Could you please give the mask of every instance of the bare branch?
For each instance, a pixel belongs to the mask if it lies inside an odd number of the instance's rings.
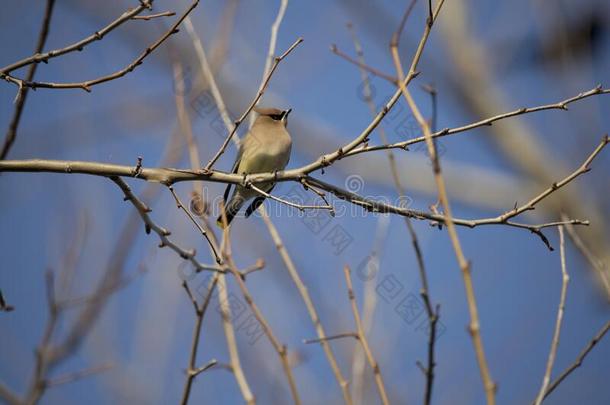
[[[205,365],[194,370],[193,374],[194,376],[195,377],[213,367],[217,365],[218,364],[217,360],[213,359],[206,363]]]
[[[299,275],[297,270],[275,226],[269,217],[265,209],[264,205],[260,205],[259,210],[266,226],[281,257],[307,308],[308,313],[313,322],[319,337],[324,337],[325,333],[308,291]],[[329,344],[325,342],[322,342],[323,349],[333,372],[341,388],[344,400],[348,405],[351,404],[351,397],[348,389],[348,385],[341,372]],[[201,42],[197,38],[193,38],[196,49],[201,48],[198,52],[201,66],[204,74],[209,82],[212,89],[216,87],[215,80],[207,63]],[[213,97],[222,117],[228,117],[228,113],[224,101],[220,92],[212,92]],[[228,132],[233,131],[232,124],[225,119],[223,119]],[[271,71],[266,71],[259,87],[263,86]],[[233,139],[234,143],[239,144],[237,135],[233,135]]]
[[[132,19],[135,20],[143,20],[147,21],[153,19],[163,17],[168,17],[176,15],[176,13],[175,12],[165,11],[166,12],[162,12],[153,14],[141,15],[133,16]]]
[[[120,78],[131,72],[143,63],[144,59],[150,55],[155,50],[172,35],[179,32],[178,27],[187,16],[197,7],[199,0],[194,0],[186,10],[170,28],[148,47],[131,63],[122,69],[108,75],[86,81],[70,83],[36,82],[32,82],[19,79],[0,71],[0,77],[16,84],[20,87],[40,88],[67,89],[79,88],[90,93],[92,86]]]
[[[225,249],[223,253],[223,257],[226,262],[228,269],[232,272],[244,298],[258,322],[261,326],[264,333],[280,358],[281,363],[288,382],[292,398],[295,404],[300,405],[301,403],[294,378],[293,372],[288,360],[288,353],[286,345],[280,342],[273,332],[269,324],[256,304],[251,294],[235,264],[232,258],[229,234],[230,229],[226,223],[226,216],[223,214],[225,225],[224,229]],[[225,212],[223,208],[222,212]]]
[[[230,358],[231,369],[239,387],[241,393],[246,404],[251,405],[256,403],[242,368],[239,356],[235,334],[231,319],[232,319],[225,274],[220,273],[218,282],[219,290],[218,297],[224,331]]]
[[[562,278],[562,285],[558,310],[555,327],[550,350],[547,362],[546,369],[543,379],[542,385],[534,405],[540,405],[544,399],[547,388],[549,386],[552,369],[554,364],[560,336],[560,332],[565,308],[565,304],[569,279],[566,267],[565,252],[565,246],[563,226],[558,226],[560,242],[560,255]]]
[[[470,266],[470,262],[465,258],[454,222],[439,159],[429,125],[422,115],[405,84],[400,81],[400,90],[424,133],[425,140],[432,163],[435,180],[438,192],[438,197],[445,214],[445,222],[457,260],[463,276],[471,321],[469,327],[469,331],[472,337],[478,363],[487,399],[487,403],[491,405],[495,404],[495,394],[496,386],[491,377],[488,367],[480,331],[480,325]],[[404,77],[403,69],[398,51],[398,40],[391,48],[393,59],[399,79]],[[444,1],[440,0],[434,13],[430,12],[426,29],[429,33]],[[414,58],[411,64],[410,73],[414,71],[418,61]]]
[[[20,85],[16,99],[14,113],[8,128],[2,148],[0,151],[0,160],[5,159],[15,140],[17,131],[26,100],[29,89]],[[50,23],[55,2],[55,0],[47,0],[44,16],[35,51],[35,54],[39,54],[43,51],[49,31]],[[30,64],[26,77],[26,81],[30,81],[33,80],[38,64]]]
[[[406,216],[404,218],[411,241],[412,246],[417,259],[419,274],[422,287],[420,294],[425,304],[426,311],[428,318],[430,328],[428,350],[428,365],[426,369],[426,379],[425,404],[429,405],[431,401],[432,389],[434,378],[434,368],[435,366],[434,355],[436,336],[436,327],[438,320],[438,309],[435,315],[432,305],[429,292],[428,280],[422,253],[418,238],[410,218]],[[393,151],[390,148],[386,151],[394,185],[401,199],[406,198],[406,192],[401,182],[400,176]],[[361,68],[361,76],[364,86],[364,96],[371,112],[374,116],[376,107],[373,101],[371,88],[369,79],[364,68]],[[404,27],[407,19],[411,12],[417,0],[412,0],[405,12],[398,28],[392,37],[391,45],[395,44],[398,45],[400,34]],[[348,25],[359,61],[363,65],[365,64],[364,53],[361,45],[352,26]],[[384,129],[381,125],[378,129],[383,144],[388,144],[387,137]],[[396,79],[395,84],[399,85]]]
[[[549,386],[545,393],[544,398],[545,398],[552,392],[556,389],[558,385],[562,383],[574,370],[581,366],[584,360],[589,353],[606,334],[610,329],[610,321],[607,321],[602,327],[599,331],[581,352],[575,361],[562,372],[559,377],[552,382]]]
[[[491,125],[495,122],[521,115],[548,110],[567,110],[568,105],[596,95],[610,94],[610,89],[605,89],[599,85],[588,91],[582,92],[577,95],[558,102],[549,104],[532,107],[525,107],[483,119],[472,123],[457,127],[442,129],[431,134],[433,139],[449,136],[468,131],[477,128]],[[409,146],[420,143],[425,142],[425,137],[421,136],[404,141],[388,144],[373,146],[363,147],[346,154],[346,156],[352,156],[357,154],[379,150],[392,149],[408,149]]]
[[[357,60],[353,58],[339,49],[337,45],[332,44],[330,48],[331,52],[340,57],[366,71],[374,75],[382,78],[396,85],[398,84],[398,79],[375,68],[368,65],[361,60]]]
[[[43,62],[46,63],[51,59],[69,53],[76,51],[82,51],[85,47],[93,42],[102,40],[104,36],[135,16],[147,9],[152,9],[152,0],[140,1],[140,6],[129,9],[116,19],[104,27],[93,34],[77,42],[62,48],[52,50],[41,54],[39,52],[29,57],[23,59],[5,67],[0,69],[0,78],[4,78],[4,75],[12,71],[31,64]]]
[[[343,397],[347,405],[352,404],[351,396],[349,392],[348,385],[338,365],[335,357],[330,346],[326,340],[326,335],[318,314],[307,288],[301,278],[296,267],[285,246],[275,226],[271,221],[267,213],[264,209],[261,213],[267,227],[274,243],[287,269],[305,304],[308,313],[313,323],[328,361],[335,377],[342,391]]]
[[[197,271],[204,271],[222,272],[215,266],[208,266],[198,261],[195,257],[196,251],[194,250],[188,251],[178,245],[167,237],[172,234],[166,229],[158,225],[152,220],[148,214],[151,210],[141,201],[133,193],[128,185],[121,178],[112,176],[109,178],[118,185],[125,195],[125,199],[131,202],[137,210],[146,226],[147,234],[151,231],[155,232],[161,241],[159,246],[164,247],[166,246],[173,250],[182,258],[191,262],[194,267]]]
[[[193,216],[187,208],[183,204],[174,190],[172,186],[167,186],[170,192],[174,198],[178,208],[182,210],[193,223],[197,228],[208,243],[214,255],[215,259],[218,264],[222,264],[222,259],[219,255],[212,243],[207,233]]]
[[[353,314],[357,330],[358,339],[365,353],[370,366],[372,369],[375,376],[375,380],[379,391],[381,401],[384,405],[388,405],[389,401],[383,380],[381,374],[379,365],[374,357],[370,348],[364,332],[356,301],[351,278],[351,271],[347,265],[344,268],[344,273],[346,281],[348,293],[348,297],[351,304]]]
[[[355,338],[357,341],[360,338],[358,333],[352,332],[345,332],[347,333],[342,333],[330,336],[326,336],[322,338],[308,339],[304,339],[303,342],[305,344],[319,343],[348,337]]]
[[[94,367],[93,367],[78,371],[69,373],[58,377],[53,378],[45,382],[47,388],[49,388],[73,382],[90,376],[96,374],[106,371],[113,368],[113,364],[109,363]]]
[[[245,185],[247,183],[255,184],[271,181],[287,181],[295,179],[333,194],[339,198],[360,206],[372,212],[392,213],[411,218],[424,219],[443,224],[447,221],[445,215],[395,206],[382,201],[372,200],[312,177],[285,172],[256,174],[244,176],[214,171],[205,174],[199,171],[165,168],[141,168],[136,172],[133,166],[125,166],[91,162],[40,160],[13,160],[0,161],[0,172],[37,172],[78,173],[108,177],[115,179],[121,177],[135,177],[140,180],[155,181],[168,185],[183,181],[210,181]],[[453,218],[454,224],[472,228],[485,225],[505,225],[528,230],[538,236],[552,249],[540,229],[561,224],[588,225],[588,221],[574,220],[530,225],[509,221],[515,216],[530,210],[541,201],[580,175],[589,171],[592,162],[610,141],[606,134],[598,146],[577,170],[524,205],[493,218],[473,219]],[[196,267],[203,270],[212,270],[200,263]]]
[[[278,32],[286,11],[288,4],[288,0],[281,0],[279,9],[275,19],[271,26],[271,30],[269,43],[265,65],[263,69],[263,75],[262,82],[265,82],[265,77],[271,69],[275,54]],[[254,114],[250,114],[249,126],[250,128],[254,124],[255,116]],[[255,108],[258,103],[258,100],[255,104]]]
[[[255,97],[241,117],[234,122],[233,128],[218,151],[205,167],[204,172],[209,172],[216,161],[217,161],[224,152],[228,144],[240,125],[255,106],[264,93],[272,76],[280,62],[292,52],[303,40],[302,38],[298,38],[283,54],[275,58],[272,66],[262,83]]]
[[[330,204],[324,205],[303,205],[292,202],[272,195],[266,192],[253,184],[247,184],[246,187],[254,190],[261,195],[265,197],[297,209],[303,211],[307,209],[318,210],[333,210],[333,208]]]
[[[188,402],[193,382],[197,375],[213,366],[217,363],[214,359],[201,368],[195,368],[195,366],[203,321],[203,319],[213,294],[213,292],[218,282],[219,276],[217,272],[210,281],[207,288],[207,293],[201,306],[199,306],[186,281],[183,282],[183,286],[194,307],[196,316],[196,320],[191,343],[191,349],[190,353],[186,379],[181,402],[182,405],[186,405]]]
[[[208,84],[213,97],[217,105],[221,117],[226,127],[231,128],[233,124],[215,79],[200,38],[196,31],[189,17],[185,22],[185,26],[193,44],[199,61],[203,76]],[[197,168],[199,168],[201,164],[199,161]]]
[[[574,244],[597,273],[606,291],[606,298],[610,298],[610,282],[603,261],[597,258],[581,238],[572,224],[568,223],[565,227],[568,235]],[[561,217],[563,221],[567,221],[568,219],[567,215],[562,213]]]

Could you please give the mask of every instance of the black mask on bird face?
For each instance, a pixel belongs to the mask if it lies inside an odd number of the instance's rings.
[[[254,111],[258,113],[259,115],[268,117],[275,121],[282,122],[286,127],[287,121],[288,116],[292,110],[292,109],[285,110],[281,110],[276,108],[254,108]]]

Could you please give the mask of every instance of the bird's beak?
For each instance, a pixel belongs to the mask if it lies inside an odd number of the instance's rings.
[[[289,109],[285,111],[284,112],[282,117],[282,121],[286,122],[286,121],[288,117],[288,116],[292,110],[293,109]]]

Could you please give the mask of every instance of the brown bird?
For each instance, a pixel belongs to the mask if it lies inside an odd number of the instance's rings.
[[[287,118],[292,109],[284,110],[273,108],[257,108],[253,110],[259,114],[252,127],[243,140],[231,173],[238,173],[243,175],[259,173],[276,172],[284,169],[289,161],[292,143],[290,135],[287,130]],[[249,217],[263,202],[265,198],[255,190],[244,187],[240,185],[236,186],[230,200],[226,203],[231,187],[229,183],[224,194],[226,220],[229,225],[247,200],[254,199],[250,206],[246,209],[245,218]],[[275,187],[275,182],[266,182],[256,185],[262,190],[268,193]],[[221,214],[217,220],[217,225],[223,229],[223,219]]]

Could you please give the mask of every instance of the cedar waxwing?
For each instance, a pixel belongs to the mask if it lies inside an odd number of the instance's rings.
[[[272,172],[283,170],[290,159],[291,147],[291,137],[286,128],[287,124],[287,119],[291,109],[283,111],[276,108],[257,108],[253,110],[259,114],[250,130],[244,138],[232,169],[232,173],[249,174]],[[255,190],[246,188],[240,185],[236,186],[230,200],[226,202],[231,188],[231,183],[226,188],[224,195],[226,220],[229,225],[246,201],[255,198],[246,210],[245,217],[249,217],[263,202],[265,198]],[[262,190],[269,193],[276,184],[272,182],[256,184]],[[223,224],[222,213],[217,220],[217,225],[222,228]]]

